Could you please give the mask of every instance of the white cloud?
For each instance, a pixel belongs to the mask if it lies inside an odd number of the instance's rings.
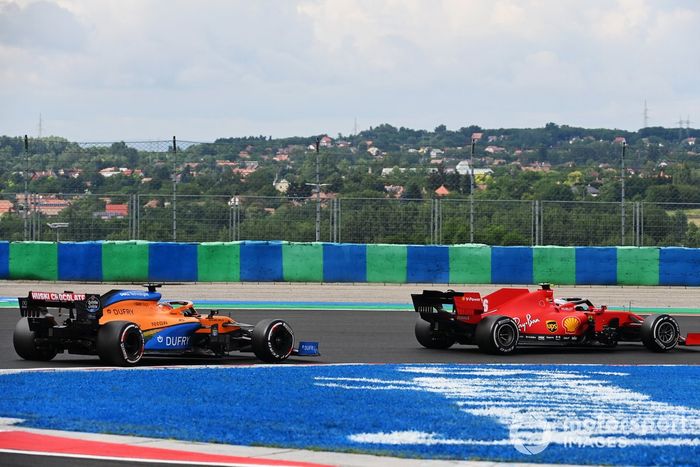
[[[670,126],[682,115],[692,114],[699,100],[698,63],[694,58],[700,7],[695,1],[629,0],[610,1],[502,0],[296,0],[225,1],[149,0],[0,0],[0,98],[5,103],[0,113],[0,127],[7,134],[31,133],[41,111],[46,131],[76,139],[138,139],[176,132],[191,140],[246,134],[281,135],[349,132],[356,116],[363,127],[384,122],[430,129],[443,122],[453,129],[475,123],[487,127],[540,126],[549,121],[595,127],[639,128],[644,98],[650,103],[652,124]]]

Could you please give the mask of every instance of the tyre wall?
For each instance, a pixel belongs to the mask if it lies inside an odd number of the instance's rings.
[[[133,282],[143,281],[182,282],[233,282],[244,281],[421,283],[526,284],[549,282],[561,285],[663,285],[700,286],[700,249],[640,247],[509,247],[478,245],[454,245],[446,246],[267,242],[185,243],[123,241],[119,242],[0,242],[0,279],[23,280]]]

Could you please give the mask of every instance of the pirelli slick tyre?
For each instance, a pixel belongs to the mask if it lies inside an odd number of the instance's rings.
[[[664,352],[672,349],[676,347],[678,343],[680,335],[680,329],[676,320],[672,317],[663,313],[662,315],[651,315],[645,318],[640,330],[641,339],[644,345],[650,350],[656,352]]]
[[[288,358],[292,353],[294,346],[294,334],[291,328],[285,321],[276,319],[274,320],[265,320],[261,321],[256,324],[252,333],[252,349],[257,358],[268,363],[278,363]]]
[[[106,364],[114,366],[133,366],[139,363],[144,353],[145,340],[142,332],[138,325],[134,323],[126,321],[110,321],[99,328],[97,339],[97,349],[100,359]]]
[[[508,317],[495,315],[493,316],[488,316],[478,323],[475,336],[476,342],[481,351],[489,354],[504,355],[513,353],[516,350],[519,338],[519,330],[517,325],[514,320]]]
[[[416,321],[414,330],[417,341],[423,346],[430,349],[446,349],[450,347],[455,343],[455,339],[449,336],[447,333],[439,331],[433,331],[430,323],[419,317]]]
[[[56,356],[57,351],[51,347],[43,347],[37,348],[35,341],[35,333],[29,329],[28,318],[21,318],[15,328],[13,335],[13,343],[16,353],[22,358],[26,360],[39,361],[50,361]]]

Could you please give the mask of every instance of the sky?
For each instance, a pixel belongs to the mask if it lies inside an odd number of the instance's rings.
[[[700,63],[697,46],[700,39],[700,3],[696,0],[21,0],[0,0],[0,135],[20,136],[61,136],[74,141],[132,141],[170,139],[209,141],[222,137],[262,135],[275,137],[348,134],[384,123],[429,131],[442,124],[454,130],[474,124],[486,128],[540,128],[549,122],[589,128],[617,128],[634,131],[644,126],[645,99],[649,126],[679,127],[679,120],[690,120],[690,127],[700,127]]]

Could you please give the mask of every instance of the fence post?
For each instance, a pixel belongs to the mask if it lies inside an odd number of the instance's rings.
[[[29,208],[29,193],[28,189],[29,171],[29,159],[28,136],[24,134],[24,153],[25,159],[24,182],[24,232],[23,236],[25,241],[27,241],[29,236],[29,226],[28,222]]]
[[[340,206],[340,199],[331,199],[330,208],[330,229],[329,241],[334,243],[338,243],[338,237]]]
[[[624,162],[626,150],[626,143],[624,140],[622,144],[621,161],[621,245],[624,246],[625,244],[625,175]]]
[[[177,209],[176,205],[177,199],[176,191],[177,183],[177,177],[174,173],[172,177],[173,183],[173,190],[172,213],[172,221],[173,225],[172,229],[173,241],[176,242],[177,240]],[[175,136],[173,136],[173,155],[176,155],[177,151],[177,145]],[[175,164],[178,161],[174,160]]]
[[[430,215],[431,213],[430,220],[430,243],[435,245],[435,200],[431,198],[430,201]]]
[[[441,211],[441,199],[431,199],[431,240],[431,244],[442,244],[442,228],[441,224],[442,220]]]
[[[141,224],[140,217],[141,195],[137,193],[136,198],[137,203],[136,214],[136,240],[139,240],[141,236],[140,233],[140,228]]]
[[[337,208],[336,229],[336,242],[339,243],[341,242],[341,213],[342,215],[341,206],[341,200],[337,198]]]
[[[644,202],[640,202],[639,211],[639,241],[638,245],[643,247],[644,237]]]

